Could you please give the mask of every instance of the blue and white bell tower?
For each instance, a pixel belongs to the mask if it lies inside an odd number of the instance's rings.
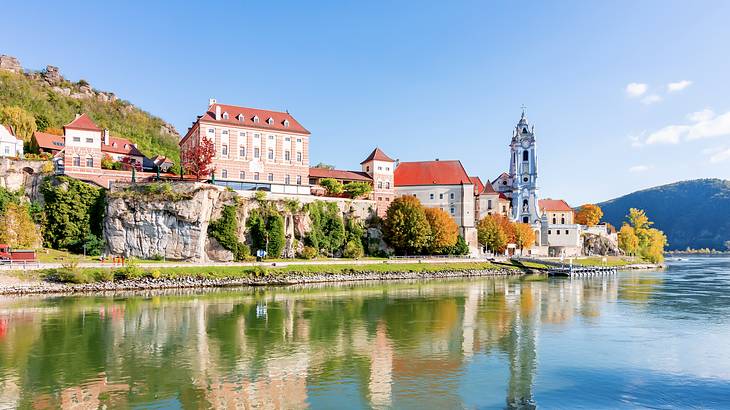
[[[534,132],[534,126],[530,127],[523,108],[522,115],[514,130],[510,146],[511,150],[510,170],[509,172],[512,183],[512,220],[531,224],[539,222],[537,178],[538,174],[536,144]]]

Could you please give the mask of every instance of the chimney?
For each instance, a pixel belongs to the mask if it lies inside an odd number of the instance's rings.
[[[209,98],[209,106],[215,105],[217,102],[215,98]]]
[[[109,131],[108,129],[104,129],[102,133],[103,145],[109,145]]]
[[[221,118],[221,107],[218,105],[216,105],[215,112],[215,118],[216,120],[220,120]]]
[[[81,115],[82,114],[76,113],[75,115],[75,119],[78,119]]]
[[[439,158],[435,158],[435,161],[439,161]]]

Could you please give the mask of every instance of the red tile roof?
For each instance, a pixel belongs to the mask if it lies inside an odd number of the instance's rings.
[[[469,177],[470,181],[474,184],[474,195],[479,195],[485,189],[484,185],[481,180],[478,176],[473,176]]]
[[[469,177],[460,161],[456,160],[451,160],[441,161],[438,160],[434,161],[410,162],[401,162],[395,170],[394,181],[396,186],[438,185],[448,185],[471,184]]]
[[[564,200],[542,199],[537,202],[541,211],[572,211],[572,209]]]
[[[108,152],[132,156],[145,156],[134,145],[131,141],[123,138],[109,136],[109,145],[105,145],[102,141],[101,150],[103,152]]]
[[[313,178],[332,178],[340,180],[357,181],[367,181],[371,183],[372,179],[366,172],[341,170],[321,168],[310,168],[309,172],[309,176]]]
[[[64,128],[70,128],[75,129],[97,131],[102,131],[85,112],[79,116],[69,123],[64,126]]]
[[[281,112],[221,104],[213,104],[208,109],[200,118],[200,120],[219,123],[259,128],[263,129],[307,134],[311,134],[287,112]],[[216,106],[221,108],[221,119],[216,121],[215,117]],[[223,113],[228,113],[228,119],[223,119]],[[243,115],[243,121],[238,120],[239,115]],[[274,121],[270,124],[266,121],[270,118]],[[258,117],[258,122],[254,122],[253,117]],[[285,125],[285,121],[288,121],[288,126]]]
[[[484,188],[481,193],[486,194],[495,194],[497,193],[494,189],[491,183],[486,183],[488,184],[484,185]]]
[[[34,133],[34,137],[39,147],[49,150],[55,150],[57,151],[63,149],[65,144],[64,141],[64,137],[56,135],[43,132],[36,131]]]
[[[376,147],[366,159],[361,162],[361,164],[374,160],[391,162],[395,162],[393,159],[388,156],[378,147]]]

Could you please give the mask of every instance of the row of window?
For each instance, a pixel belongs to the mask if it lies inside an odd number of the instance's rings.
[[[384,185],[383,181],[378,181],[377,184],[378,189],[384,189],[382,188],[389,189],[391,188],[391,183],[388,181],[386,181]]]
[[[228,169],[221,169],[221,178],[225,179],[228,178]],[[260,181],[261,176],[259,172],[253,172],[253,181]],[[239,171],[239,180],[246,180],[246,171]],[[291,175],[286,175],[284,179],[284,184],[291,185]],[[301,175],[296,175],[296,185],[302,185],[302,179]],[[274,173],[268,173],[267,177],[267,181],[274,182]]]
[[[556,234],[559,235],[561,234],[561,230],[556,230]],[[565,235],[568,235],[569,234],[569,230],[565,230]],[[552,230],[548,230],[548,234],[552,234]]]
[[[245,116],[239,113],[236,117],[237,120],[242,123],[245,122]],[[225,120],[229,120],[230,116],[228,112],[223,112],[221,117]],[[253,123],[259,123],[260,121],[259,117],[255,114],[251,119]],[[273,125],[274,121],[272,117],[266,119],[266,124]],[[284,127],[289,127],[290,123],[286,118],[282,123]]]
[[[81,157],[77,155],[72,158],[72,160],[73,166],[77,167],[81,167]],[[88,167],[94,167],[93,158],[92,156],[87,156],[85,159],[85,166]]]
[[[221,156],[224,158],[228,158],[229,154],[229,148],[227,144],[223,144],[221,147]],[[247,150],[245,146],[239,146],[239,159],[246,159]],[[254,147],[253,154],[253,159],[260,159],[261,155],[261,151],[259,147]],[[268,160],[275,160],[276,155],[274,149],[268,149],[267,156]],[[291,161],[291,151],[287,150],[284,153],[284,161]],[[302,152],[296,152],[296,162],[302,162]]]
[[[435,198],[435,194],[434,193],[430,193],[429,195],[429,199],[432,200],[436,199]],[[454,193],[450,193],[448,198],[452,200],[455,199],[455,195]],[[444,199],[444,195],[443,193],[439,193],[439,199]],[[415,196],[416,196],[416,194],[412,195]]]
[[[85,140],[86,143],[93,143],[94,141],[95,140],[91,137],[86,137]],[[74,142],[81,142],[81,137],[77,136],[75,136],[72,138]]]
[[[215,140],[215,128],[207,128],[207,134],[208,132],[207,138],[213,141]],[[253,139],[257,140],[261,139],[261,134],[257,133],[253,133]],[[221,131],[221,136],[225,136],[229,135],[229,130],[225,129]],[[246,137],[248,132],[243,131],[238,132],[239,137]],[[268,138],[271,141],[275,141],[276,137],[275,135],[269,135]],[[284,137],[285,142],[291,142],[291,137]],[[303,138],[296,138],[296,143],[301,143]]]
[[[370,165],[366,166],[366,172],[370,172]],[[378,171],[382,171],[383,169],[383,167],[382,166],[378,166],[377,169]],[[385,171],[390,171],[390,167],[388,166],[386,166],[385,169]]]

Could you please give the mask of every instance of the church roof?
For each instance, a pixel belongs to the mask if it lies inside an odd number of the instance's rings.
[[[64,126],[64,128],[78,129],[83,130],[98,131],[102,131],[87,114],[83,113],[75,118],[74,120]]]
[[[560,199],[556,200],[547,198],[549,199],[540,199],[538,202],[539,207],[542,212],[549,211],[563,211],[568,212],[573,210],[564,200]]]
[[[443,185],[452,185],[473,184],[460,161],[456,160],[434,161],[402,162],[395,168],[394,179],[395,186]]]
[[[388,156],[378,147],[376,147],[366,159],[361,162],[361,164],[374,160],[392,162],[396,162]]]

